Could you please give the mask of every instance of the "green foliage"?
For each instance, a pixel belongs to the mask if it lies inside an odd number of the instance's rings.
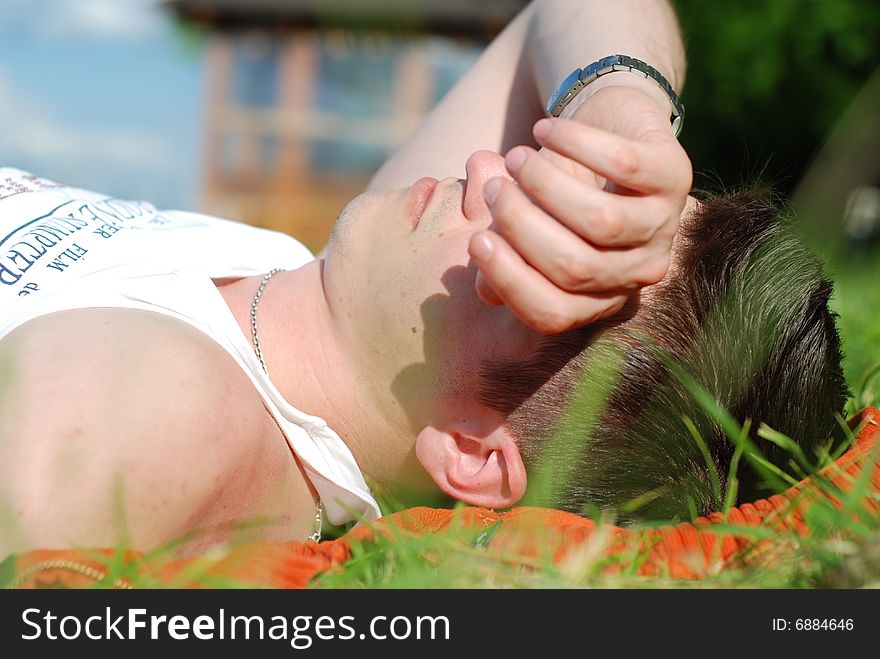
[[[688,111],[682,141],[693,161],[698,185],[708,186],[715,177],[728,186],[759,176],[787,191],[797,181],[836,120],[880,62],[880,3],[872,0],[739,0],[735,2],[711,2],[707,0],[672,0],[678,14],[687,50],[688,70],[683,97]],[[709,176],[710,182],[700,181],[699,174]]]
[[[877,369],[880,364],[880,277],[880,247],[863,252],[850,250],[848,257],[832,265],[832,276],[835,282],[835,295],[832,301],[832,307],[839,315],[838,321],[844,350],[844,365],[846,377],[855,396],[847,413],[852,413],[867,405],[880,406],[880,374]]]
[[[875,0],[741,0],[723,3],[704,0],[673,0],[680,22],[688,56],[688,73],[683,95],[688,111],[682,141],[694,164],[697,186],[714,189],[760,178],[788,193],[810,168],[810,162],[846,108],[880,64],[880,4]],[[880,402],[880,377],[870,375],[880,361],[880,265],[880,249],[857,249],[841,241],[838,249],[819,250],[833,258],[828,268],[836,286],[832,306],[838,313],[844,351],[846,378],[855,394],[847,413]],[[820,221],[834,224],[841,219],[827,214],[843,212],[835,200],[830,210],[820,209]],[[824,194],[835,199],[842,182],[835,179]],[[847,163],[838,160],[834,167],[841,170]],[[875,120],[869,107],[865,121]],[[812,248],[828,247],[811,240]]]

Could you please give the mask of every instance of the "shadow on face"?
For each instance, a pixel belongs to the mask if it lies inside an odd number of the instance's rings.
[[[411,427],[418,428],[431,418],[431,411],[424,408],[431,406],[439,407],[442,400],[448,400],[467,393],[472,386],[467,358],[479,351],[476,344],[481,333],[479,301],[474,291],[476,268],[458,265],[448,268],[440,278],[446,292],[429,296],[420,304],[423,332],[422,339],[424,362],[411,364],[402,369],[392,381],[391,390],[406,412]]]

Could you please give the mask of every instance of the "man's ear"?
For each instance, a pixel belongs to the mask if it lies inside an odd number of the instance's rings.
[[[415,450],[417,458],[442,491],[455,498],[470,504],[490,508],[505,508],[516,504],[525,492],[527,481],[526,472],[515,439],[503,425],[491,424],[487,427],[479,427],[465,420],[443,423],[423,428],[416,439]]]

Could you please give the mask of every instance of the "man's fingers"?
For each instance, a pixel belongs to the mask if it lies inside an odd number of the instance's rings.
[[[625,247],[641,245],[650,241],[659,229],[666,228],[669,233],[674,233],[676,222],[670,222],[675,213],[663,199],[651,196],[644,197],[615,194],[584,183],[552,162],[549,158],[527,147],[518,147],[507,154],[507,164],[521,189],[550,214],[584,239],[596,245],[607,247]]]
[[[689,189],[692,176],[688,159],[682,148],[674,138],[660,141],[635,141],[571,120],[543,119],[535,124],[534,134],[538,143],[574,160],[623,187],[645,193],[684,190]]]
[[[508,181],[503,181],[499,192],[490,206],[494,220],[494,228],[505,240],[507,245],[517,252],[517,256],[559,288],[570,293],[606,293],[610,291],[632,290],[658,282],[665,276],[669,263],[669,245],[671,237],[653,241],[650,245],[633,248],[605,248],[597,247],[584,240],[531,202],[519,188]],[[490,283],[501,298],[505,296],[490,278]]]
[[[523,260],[511,246],[500,236],[490,231],[482,231],[472,236],[470,251],[486,282],[510,310],[527,325],[541,332],[550,334],[562,332],[600,319],[616,313],[626,303],[627,297],[623,295],[586,295],[572,294],[561,290]],[[488,250],[475,246],[477,240],[487,240],[492,247]]]
[[[503,300],[502,300],[487,282],[482,272],[478,270],[475,283],[475,288],[479,298],[485,303],[494,306],[499,306],[504,304]]]

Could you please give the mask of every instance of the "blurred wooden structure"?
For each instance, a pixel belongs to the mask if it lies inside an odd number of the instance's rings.
[[[413,130],[427,111],[454,82],[481,48],[526,4],[524,0],[230,0],[170,0],[163,3],[183,21],[209,32],[206,59],[205,142],[202,203],[203,211],[290,233],[316,250],[324,245],[335,217],[347,201],[363,190],[376,166]]]

